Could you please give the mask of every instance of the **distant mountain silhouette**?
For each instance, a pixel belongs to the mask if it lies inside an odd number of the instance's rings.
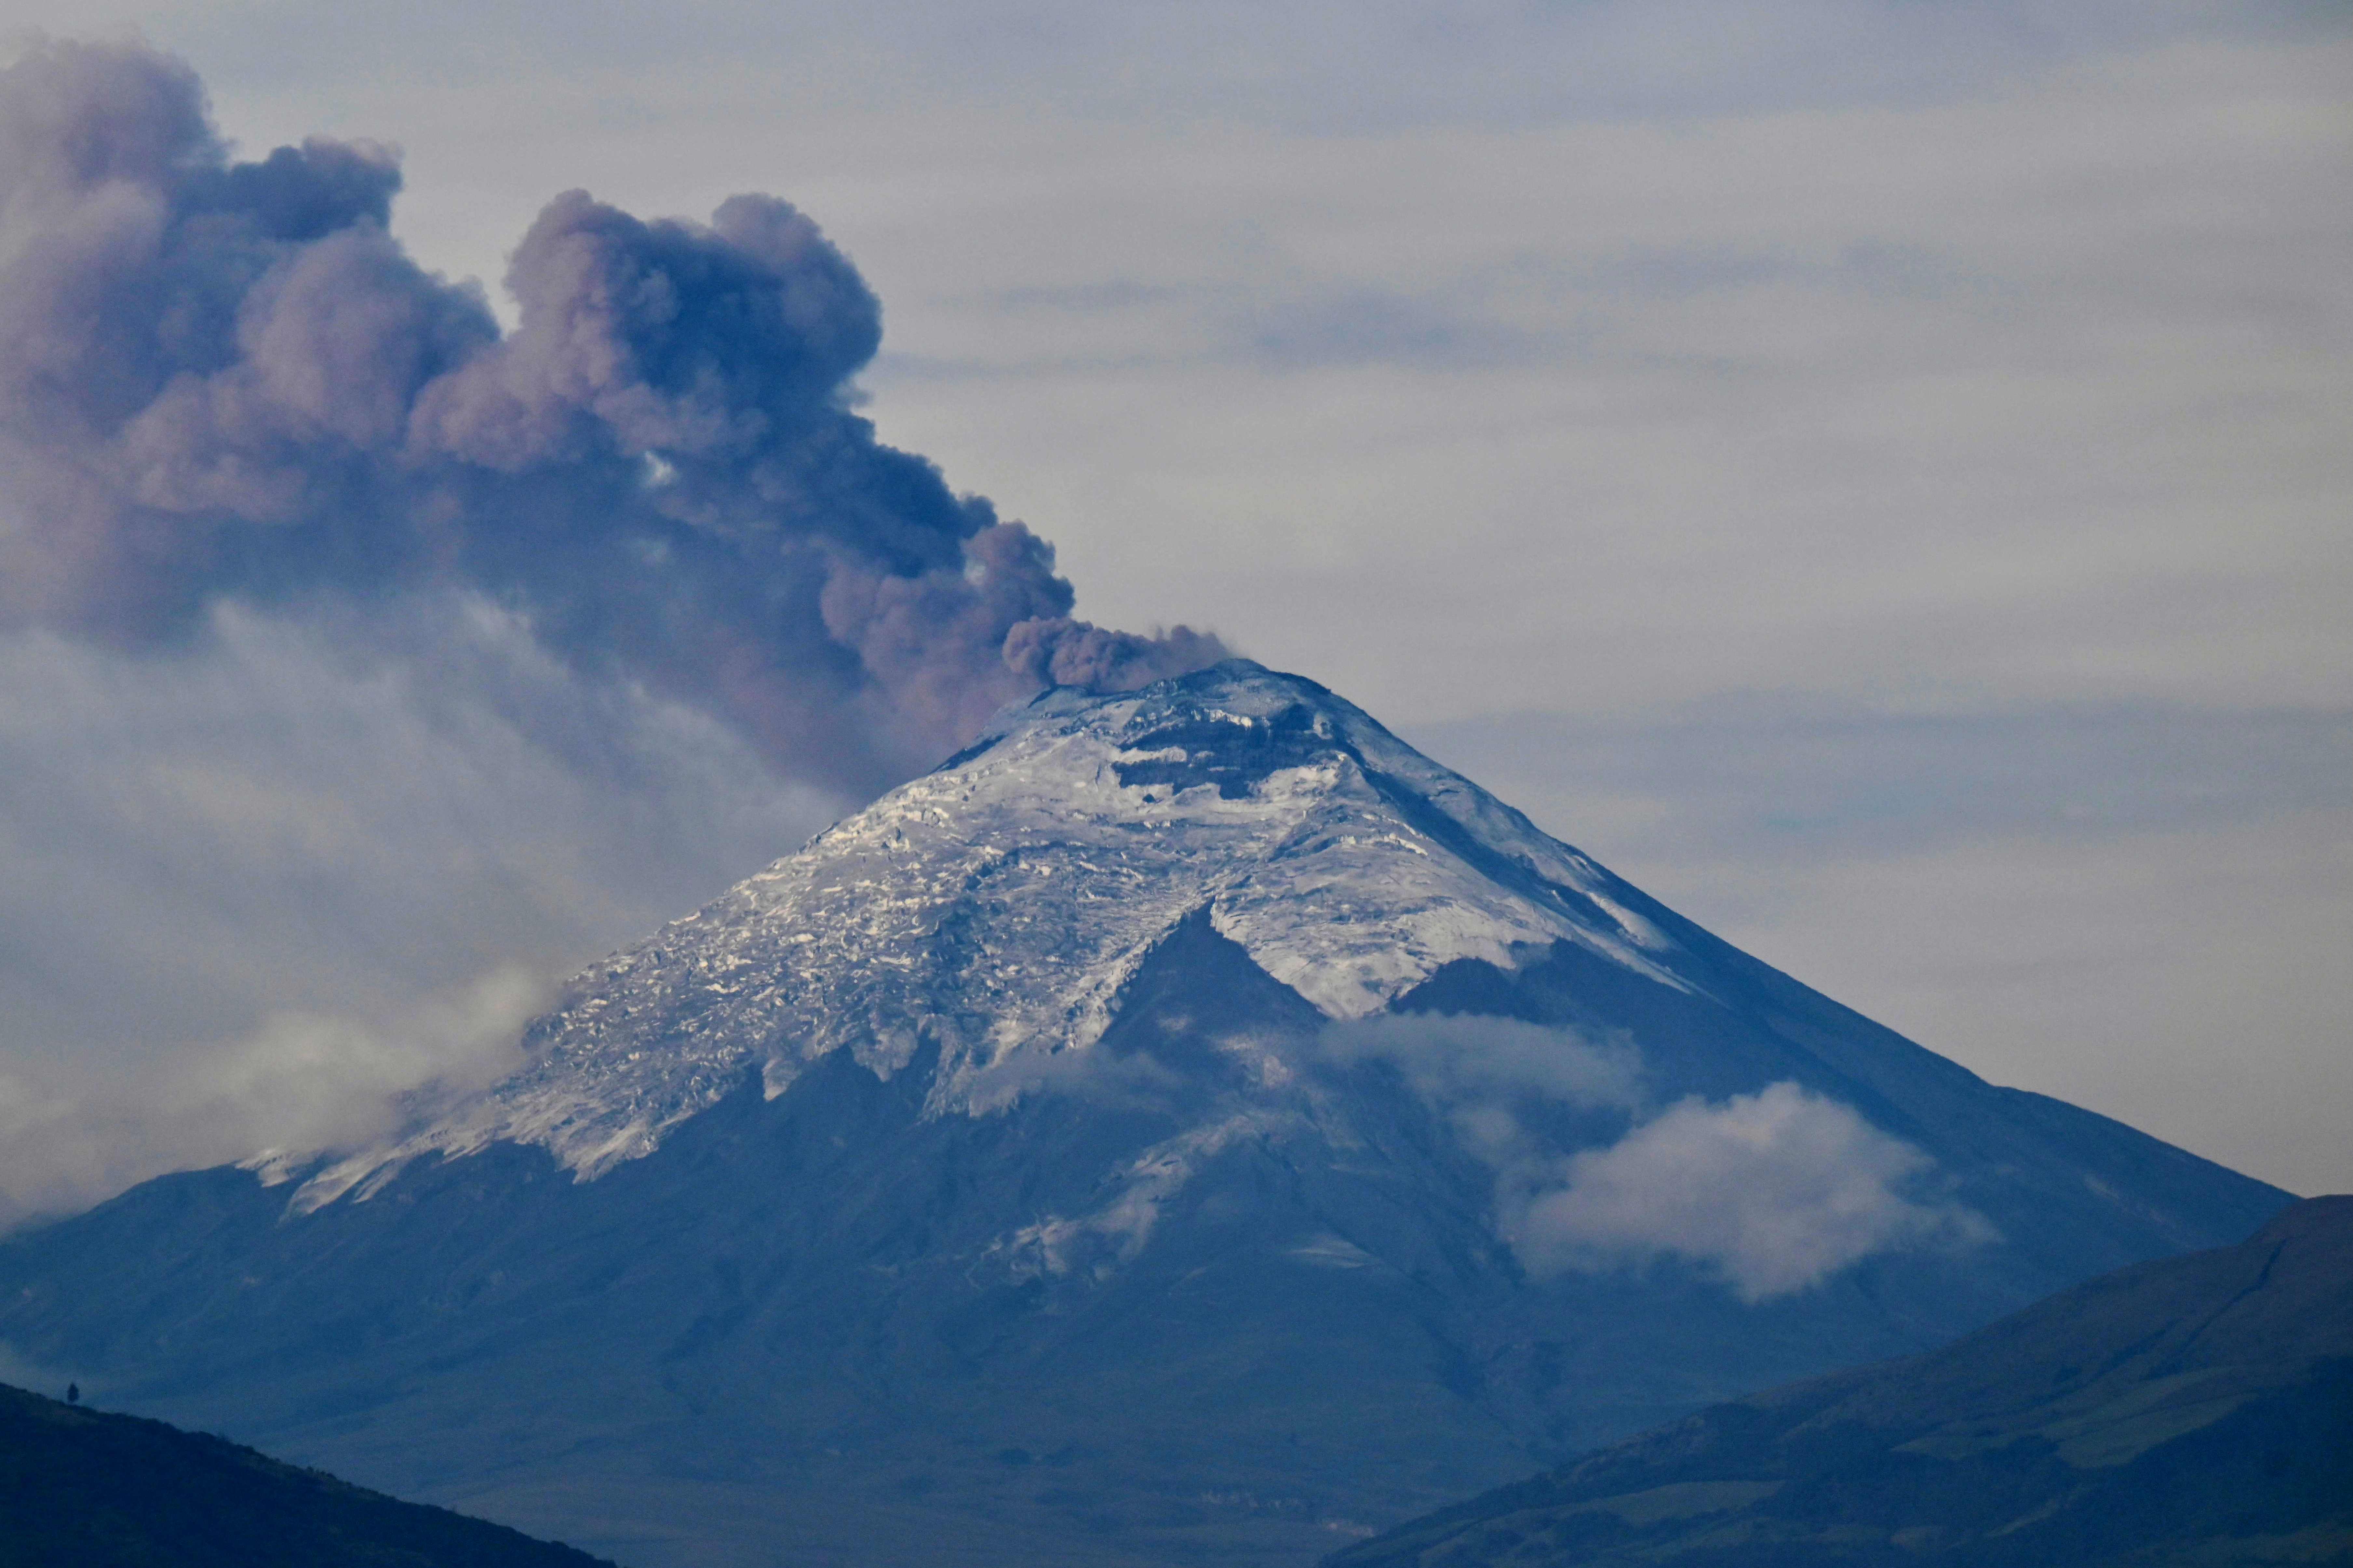
[[[438,1508],[408,1503],[273,1459],[215,1436],[187,1432],[152,1419],[90,1411],[0,1384],[0,1568],[613,1568],[602,1559]]]
[[[1994,1086],[1713,938],[1312,682],[1239,661],[1115,697],[1057,690],[1005,715],[974,746],[574,982],[505,1082],[372,1148],[167,1176],[0,1245],[0,1339],[18,1363],[82,1376],[109,1400],[655,1568],[829,1564],[1293,1568],[1347,1539],[1748,1390],[1937,1344],[2106,1269],[2242,1238],[2289,1195],[2059,1100]]]
[[[2298,1203],[2239,1246],[2128,1268],[2060,1294],[1941,1350],[1729,1403],[1423,1519],[1328,1558],[1328,1568],[2085,1568],[2353,1563],[2353,1196]]]

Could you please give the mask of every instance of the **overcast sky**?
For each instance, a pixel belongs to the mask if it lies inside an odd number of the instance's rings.
[[[425,266],[490,289],[542,204],[575,185],[638,214],[703,216],[735,192],[780,194],[820,223],[883,301],[883,352],[860,380],[880,432],[1050,540],[1092,621],[1212,627],[1239,651],[1324,681],[1722,935],[1995,1080],[2056,1093],[2303,1193],[2353,1185],[2353,17],[2340,5],[1807,2],[1406,5],[279,4],[16,0],[11,16],[66,37],[138,36],[191,63],[245,157],[315,132],[398,144],[406,174],[392,231]],[[120,653],[36,629],[0,636],[0,1214],[80,1203],[157,1170],[369,1131],[396,1090],[498,1071],[518,1023],[568,969],[692,906],[856,803],[836,781],[786,776],[723,721],[645,690],[588,686],[479,603],[343,637],[329,621],[232,608],[179,651]]]

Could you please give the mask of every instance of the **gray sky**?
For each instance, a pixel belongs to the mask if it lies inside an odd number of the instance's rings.
[[[1995,1079],[2060,1094],[2299,1191],[2353,1190],[2353,27],[2341,6],[1816,4],[861,6],[164,4],[18,0],[11,16],[73,37],[130,27],[192,62],[248,156],[314,132],[399,143],[407,176],[393,230],[427,266],[490,283],[542,203],[575,184],[638,213],[702,216],[739,190],[781,194],[822,223],[884,301],[884,353],[863,380],[880,431],[1055,542],[1085,616],[1110,626],[1208,625],[1251,657],[1322,679],[1725,937]],[[585,690],[496,616],[477,614],[362,657],[329,626],[241,616],[186,655],[125,657],[26,633],[1,645],[0,1185],[11,1208],[76,1203],[160,1168],[367,1131],[391,1090],[495,1072],[512,1026],[553,979],[780,853],[849,802],[778,782],[737,736],[649,695]]]

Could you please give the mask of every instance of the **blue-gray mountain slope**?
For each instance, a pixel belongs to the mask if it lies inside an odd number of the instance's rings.
[[[1300,1563],[1355,1536],[1753,1387],[1928,1347],[2097,1272],[2243,1237],[2286,1196],[2075,1107],[1984,1082],[1708,936],[1309,682],[1236,662],[1115,698],[1054,692],[1005,717],[977,745],[581,980],[530,1036],[531,1063],[507,1084],[378,1148],[172,1176],[0,1246],[0,1345],[125,1407],[208,1426],[396,1492],[453,1504],[637,1563]]]

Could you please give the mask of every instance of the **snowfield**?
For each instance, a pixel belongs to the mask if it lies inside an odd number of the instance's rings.
[[[532,1065],[429,1127],[319,1172],[296,1194],[298,1211],[370,1193],[418,1154],[469,1154],[501,1140],[544,1146],[582,1180],[652,1152],[669,1129],[715,1102],[756,1065],[773,1098],[811,1061],[839,1049],[885,1078],[905,1068],[926,1041],[939,1049],[927,1113],[983,1113],[1005,1103],[988,1089],[1019,1056],[1087,1049],[1110,1024],[1122,988],[1151,949],[1195,910],[1330,1018],[1376,1013],[1451,961],[1474,958],[1509,969],[1518,954],[1566,940],[1681,990],[1672,942],[1609,897],[1607,874],[1469,781],[1414,752],[1356,708],[1311,682],[1236,659],[1187,680],[1105,698],[1059,689],[1003,714],[959,756],[849,817],[697,912],[578,977],[565,1005],[533,1026]]]

